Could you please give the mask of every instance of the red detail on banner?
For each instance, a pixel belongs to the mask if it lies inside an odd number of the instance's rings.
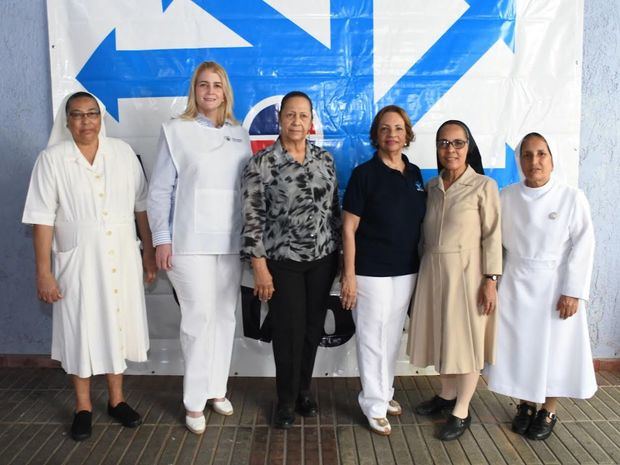
[[[275,142],[275,138],[274,140],[251,140],[251,147],[253,154],[254,154],[263,149],[271,145]]]

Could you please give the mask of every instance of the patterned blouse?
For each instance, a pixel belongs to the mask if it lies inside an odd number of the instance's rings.
[[[306,143],[306,154],[303,164],[298,163],[286,152],[279,139],[274,144],[259,152],[251,158],[243,173],[241,190],[244,223],[242,231],[241,258],[264,257],[275,260],[291,260],[302,262],[317,260],[337,250],[340,243],[340,212],[336,174],[332,156],[326,151],[310,142]]]

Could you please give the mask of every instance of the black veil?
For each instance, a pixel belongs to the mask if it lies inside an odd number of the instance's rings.
[[[459,120],[448,120],[439,127],[436,134],[436,142],[438,139],[439,133],[444,126],[451,125],[456,125],[461,127],[465,131],[468,141],[468,150],[466,158],[466,163],[474,169],[479,174],[484,174],[484,171],[480,153],[477,145],[467,125]],[[438,173],[444,168],[441,164],[438,157],[437,158]]]

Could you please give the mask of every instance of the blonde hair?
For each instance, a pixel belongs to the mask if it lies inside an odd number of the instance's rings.
[[[185,111],[179,117],[183,119],[195,119],[199,112],[196,100],[196,94],[195,90],[199,75],[206,70],[216,73],[221,78],[224,94],[224,103],[218,110],[216,121],[214,121],[217,127],[222,126],[227,119],[231,120],[234,124],[238,124],[233,114],[233,108],[234,102],[232,88],[227,73],[223,67],[214,61],[206,61],[198,65],[193,74],[190,83],[187,104]]]

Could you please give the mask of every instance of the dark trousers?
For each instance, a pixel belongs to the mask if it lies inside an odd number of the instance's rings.
[[[276,385],[279,405],[293,405],[298,396],[309,394],[316,352],[323,333],[327,300],[337,269],[338,253],[333,253],[323,258],[309,262],[298,262],[290,260],[275,261],[268,259],[267,264],[273,278],[275,291],[269,303],[273,333],[272,343],[276,368]]]

